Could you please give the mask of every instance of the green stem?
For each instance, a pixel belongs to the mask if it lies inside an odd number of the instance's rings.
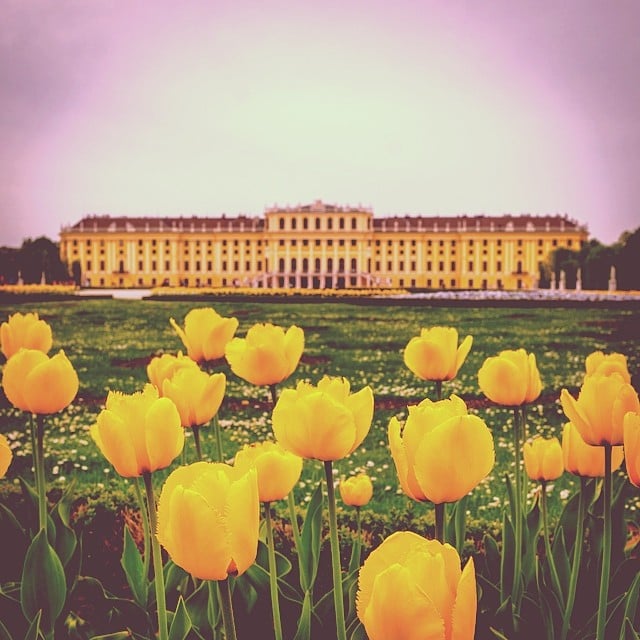
[[[222,440],[221,429],[217,413],[213,418],[213,426],[215,434],[217,446],[217,462],[224,462],[224,457]]]
[[[586,506],[586,478],[580,476],[580,487],[577,519],[576,534],[574,544],[573,557],[567,601],[563,618],[563,623],[561,635],[561,640],[566,640],[568,634],[575,598],[581,562],[581,557],[583,548],[584,528],[584,521]]]
[[[436,380],[435,383],[435,389],[436,401],[438,401],[442,400],[442,380]]]
[[[267,534],[268,557],[271,600],[275,640],[282,640],[282,629],[279,604],[277,578],[277,569],[274,542],[272,523],[270,509],[270,501],[265,502],[265,515]]]
[[[225,635],[225,640],[237,640],[234,618],[231,593],[229,578],[227,578],[218,582],[220,595],[220,599]]]
[[[549,535],[548,522],[547,496],[546,493],[546,481],[542,480],[541,483],[541,511],[543,527],[543,533],[546,557],[550,570],[552,582],[560,603],[562,603],[563,597],[558,574],[552,552]]]
[[[39,527],[40,530],[47,528],[47,503],[46,482],[44,462],[44,417],[39,413],[36,417],[36,432],[35,441],[34,462],[37,481],[38,499]]]
[[[140,481],[137,476],[134,480],[134,485],[140,508],[140,512],[142,517],[142,521],[144,541],[144,553],[143,557],[144,575],[147,580],[149,576],[149,572],[151,553],[150,531],[148,519],[145,515],[147,512],[147,506],[140,485]]]
[[[147,507],[147,514],[149,521],[149,526],[151,534],[155,589],[157,609],[159,636],[159,640],[168,640],[168,633],[166,603],[162,556],[160,546],[157,537],[157,524],[156,509],[151,472],[143,472],[143,477],[146,491]]]
[[[611,553],[611,541],[612,533],[611,512],[612,490],[612,445],[607,442],[604,446],[605,465],[604,484],[604,524],[602,558],[602,569],[600,585],[596,635],[597,640],[605,640],[605,633],[608,593]]]
[[[524,469],[522,471],[522,498],[521,507],[523,511],[523,515],[527,513],[528,499],[528,477]],[[524,404],[521,408],[520,435],[520,442],[524,444],[527,440],[526,406]]]
[[[519,423],[519,408],[514,408],[514,426],[513,430],[514,436],[515,468],[515,487],[514,496],[515,506],[514,513],[515,517],[514,528],[515,545],[514,562],[514,568],[512,592],[512,600],[516,611],[519,611],[520,595],[522,544],[522,507],[521,503],[522,497],[521,485],[522,473],[521,446]]]
[[[340,554],[337,526],[336,504],[331,461],[325,461],[324,464],[327,488],[332,562],[334,590],[333,589],[337,632],[336,636],[337,640],[346,640],[346,633],[343,596]]]
[[[293,490],[288,495],[288,504],[291,523],[296,550],[298,557],[298,562],[302,589],[306,592],[309,587],[309,582],[305,563],[301,561],[302,555],[302,541],[296,514]]]
[[[444,543],[445,514],[445,503],[441,503],[437,504],[434,504],[435,510],[435,537],[440,543]]]
[[[273,407],[274,409],[277,402],[277,388],[276,384],[270,384],[269,387],[270,394]]]
[[[202,454],[200,438],[200,429],[199,425],[194,425],[192,428],[194,438],[194,442],[197,454],[197,460],[200,461],[202,460]]]

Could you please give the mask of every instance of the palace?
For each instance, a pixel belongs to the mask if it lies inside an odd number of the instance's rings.
[[[441,216],[399,216],[375,218],[370,208],[329,205],[317,200],[312,205],[267,208],[263,216],[138,218],[91,215],[60,231],[60,257],[80,269],[82,284],[94,287],[142,287],[169,286],[337,288],[390,287],[445,289],[528,289],[537,287],[541,266],[554,248],[579,249],[589,238],[585,227],[563,215]]]

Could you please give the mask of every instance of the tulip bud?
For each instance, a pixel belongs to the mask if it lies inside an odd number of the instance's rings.
[[[478,372],[478,382],[483,393],[492,401],[497,404],[507,406],[518,406],[532,402],[539,397],[542,387],[539,373],[537,368],[535,354],[529,354],[523,349],[503,351],[497,356],[487,358]]]
[[[566,416],[576,427],[584,441],[590,445],[601,445],[605,444],[618,445],[623,444],[623,417],[628,412],[640,412],[640,404],[637,393],[630,384],[626,383],[623,377],[617,371],[608,375],[592,375],[586,376],[576,401],[566,389],[562,390],[560,398],[562,407]]]
[[[640,488],[640,413],[636,412],[628,412],[624,417],[623,421],[624,425],[624,454],[628,476],[631,483]]]
[[[290,376],[295,370],[301,357],[304,347],[304,334],[302,329],[296,326],[292,326],[285,332],[283,328],[270,324],[257,324],[249,329],[245,339],[235,338],[228,343],[225,352],[226,358],[233,372],[239,377],[252,384],[260,386],[277,384]]]
[[[163,380],[162,395],[174,402],[178,410],[183,427],[191,427],[208,423],[217,413],[223,400],[226,387],[226,378],[223,373],[219,373],[210,375],[196,367],[195,368],[185,367],[180,369],[169,379]]]
[[[8,317],[8,321],[4,322],[0,325],[0,340],[1,350],[7,359],[17,353],[20,348],[37,350],[47,354],[52,346],[52,329],[45,321],[40,319],[37,313],[16,313]]]
[[[8,441],[4,435],[0,434],[0,478],[3,478],[6,474],[12,460],[13,454]]]
[[[367,474],[362,473],[340,481],[339,488],[341,497],[344,503],[349,506],[361,507],[367,504],[371,500],[373,493],[373,487],[371,479]]]
[[[372,551],[359,572],[356,602],[358,617],[362,623],[370,640],[421,640],[428,638],[443,640],[474,640],[477,605],[476,582],[473,558],[470,558],[462,571],[458,552],[448,544],[426,539],[412,532],[394,532],[380,546]]]
[[[151,383],[162,393],[163,383],[165,379],[171,379],[176,372],[184,368],[199,370],[198,366],[195,361],[179,352],[177,356],[170,354],[164,354],[158,357],[154,357],[149,363],[147,367],[147,374]]]
[[[608,376],[615,372],[619,373],[622,377],[625,383],[629,384],[631,380],[627,365],[627,357],[619,353],[614,353],[605,355],[602,351],[597,351],[590,354],[586,357],[585,364],[586,373],[585,376],[603,375]]]
[[[390,448],[402,489],[410,498],[421,501],[430,501],[436,504],[457,501],[468,493],[492,471],[495,461],[493,436],[486,425],[479,417],[467,414],[467,406],[461,398],[452,395],[450,399],[434,402],[428,399],[415,406],[409,406],[409,416],[403,429],[399,421],[394,416],[390,421],[388,431]]]
[[[36,414],[50,414],[59,412],[68,406],[76,396],[79,386],[77,373],[63,351],[50,358],[40,350],[22,349],[7,361],[3,371],[2,382],[5,393],[8,399],[16,408]]]
[[[564,425],[562,440],[563,460],[565,470],[575,475],[586,477],[604,477],[604,458],[605,452],[603,447],[589,445],[585,443],[576,427],[570,421]],[[612,470],[618,469],[624,458],[623,446],[613,446],[612,451]]]
[[[242,471],[222,463],[197,462],[174,470],[168,477],[162,489],[158,505],[158,539],[176,565],[198,578],[205,580],[224,580],[230,575],[241,575],[254,563],[257,554],[259,525],[259,505],[256,469]]]
[[[138,477],[145,473],[168,467],[181,452],[184,445],[184,433],[175,404],[169,398],[159,398],[158,391],[153,385],[146,384],[143,391],[128,395],[118,392],[109,392],[105,407],[98,416],[97,421],[90,429],[90,433],[102,453],[122,477]]]
[[[420,336],[411,339],[404,350],[404,363],[415,375],[424,380],[437,381],[444,381],[453,379],[464,362],[471,348],[473,339],[469,334],[458,347],[458,333],[455,328],[445,327],[435,327],[427,329],[422,329]]]
[[[373,415],[373,393],[368,386],[351,395],[349,382],[343,378],[330,378],[326,376],[315,386],[305,382],[299,382],[295,390],[285,389],[278,400],[273,412],[272,420],[274,435],[283,448],[305,458],[333,461],[347,456],[361,444],[370,429]]]
[[[280,444],[268,441],[246,446],[235,455],[234,467],[243,472],[251,468],[256,468],[257,475],[259,498],[260,502],[271,502],[285,498],[292,490],[300,477],[302,469],[302,458],[290,452],[284,450]]]
[[[538,436],[531,441],[525,443],[523,449],[525,471],[530,479],[536,481],[549,481],[554,480],[561,476],[564,470],[562,449],[559,440],[555,437],[546,439]]]
[[[178,326],[174,319],[170,317],[170,323],[187,349],[188,357],[197,362],[201,362],[205,360],[215,360],[223,357],[227,343],[233,338],[239,323],[236,318],[225,318],[221,316],[211,308],[197,308],[188,312],[185,318],[185,330]]]

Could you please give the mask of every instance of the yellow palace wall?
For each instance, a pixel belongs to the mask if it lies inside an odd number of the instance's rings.
[[[60,231],[60,256],[70,264],[79,261],[83,285],[98,287],[210,286],[294,287],[298,288],[407,287],[442,289],[527,289],[536,287],[540,263],[544,263],[552,250],[561,246],[576,250],[589,238],[585,228],[563,216],[407,216],[375,219],[369,208],[328,205],[318,201],[310,205],[267,209],[263,217],[165,218],[124,218],[92,215]]]

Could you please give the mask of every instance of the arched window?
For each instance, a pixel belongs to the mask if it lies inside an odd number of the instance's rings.
[[[291,221],[291,228],[292,230],[296,230],[297,226],[297,220],[296,218],[292,218]]]
[[[332,270],[333,272],[333,260],[332,258],[328,258],[327,261],[327,271],[331,272]]]
[[[315,261],[315,272],[318,273],[321,271],[321,260],[320,258],[316,258]]]
[[[308,229],[308,219],[309,218],[305,217],[302,219],[303,225],[303,229],[306,230]]]
[[[351,220],[351,228],[352,230],[356,230],[357,228],[357,219],[356,217],[352,217]]]
[[[285,271],[285,260],[284,258],[280,258],[279,261],[279,272],[282,273]]]
[[[297,259],[295,258],[291,258],[291,271],[295,273],[297,269]]]
[[[345,262],[344,258],[340,258],[339,260],[338,267],[338,271],[340,272],[344,272],[345,266]]]
[[[332,218],[328,218],[327,221],[327,229],[330,230],[333,228],[333,220]]]
[[[339,220],[339,229],[344,229],[345,227],[345,221],[344,217],[340,217]]]
[[[356,258],[352,258],[351,261],[351,270],[352,272],[356,272],[357,270],[357,260]]]
[[[321,219],[318,217],[316,217],[315,220],[315,228],[316,230],[320,230],[321,228]]]
[[[279,218],[279,228],[280,230],[284,230],[285,226],[285,219],[286,218],[283,217]]]
[[[308,272],[309,264],[308,258],[303,258],[302,265],[302,269],[304,273]]]

